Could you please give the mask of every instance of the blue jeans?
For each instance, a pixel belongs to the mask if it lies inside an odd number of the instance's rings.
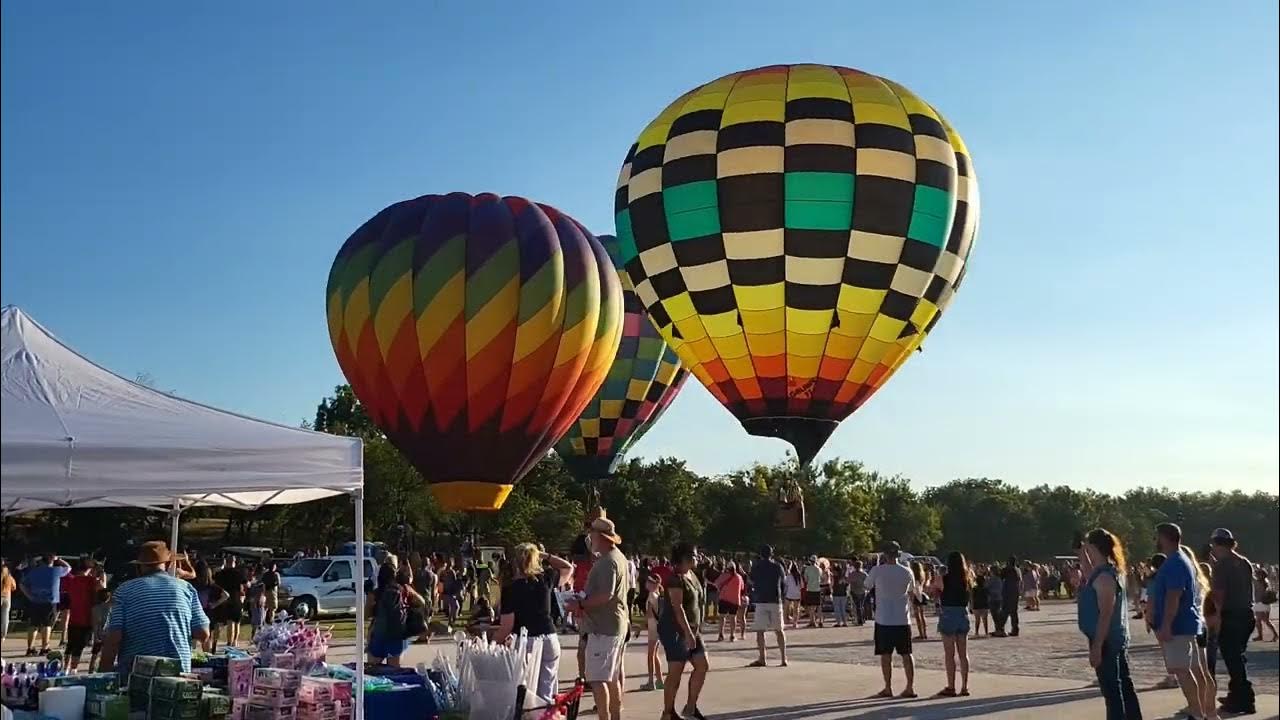
[[[848,596],[837,595],[833,597],[833,605],[835,617],[837,623],[846,623],[848,620],[847,608],[848,602]]]
[[[1127,648],[1117,648],[1109,643],[1103,649],[1102,661],[1096,671],[1100,687],[1105,703],[1107,720],[1143,720],[1138,699],[1131,675]]]

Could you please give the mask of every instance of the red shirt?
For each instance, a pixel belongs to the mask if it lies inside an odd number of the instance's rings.
[[[573,575],[573,590],[576,592],[583,592],[592,566],[594,562],[593,559],[586,559],[581,562],[575,563]]]
[[[661,582],[663,587],[666,587],[667,582],[669,581],[673,574],[673,570],[671,566],[664,563],[657,566],[651,569],[652,574],[657,575]]]
[[[94,604],[99,584],[97,579],[88,575],[73,575],[63,578],[60,591],[69,597],[69,626],[86,627],[92,626],[92,608]]]

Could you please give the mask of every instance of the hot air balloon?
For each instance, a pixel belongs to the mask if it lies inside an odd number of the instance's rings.
[[[731,74],[691,90],[666,108],[644,129],[626,156],[616,194],[616,223],[621,260],[649,316],[684,364],[753,435],[777,437],[792,443],[803,468],[813,459],[839,422],[865,403],[922,343],[959,287],[978,226],[978,187],[963,140],[930,105],[893,81],[848,68],[820,65],[782,65]]]
[[[332,345],[342,370],[373,421],[425,478],[445,510],[495,510],[500,508],[514,485],[568,429],[601,385],[619,344],[622,327],[621,287],[613,265],[599,241],[578,222],[554,208],[516,197],[456,194],[429,195],[391,205],[361,226],[342,246],[331,269],[327,289],[327,313]]]
[[[567,469],[579,480],[591,484],[611,476],[626,450],[639,440],[670,405],[687,376],[674,352],[670,349],[645,315],[643,306],[635,294],[625,273],[619,272],[623,295],[624,318],[622,340],[604,383],[570,430],[555,446]],[[612,259],[617,257],[617,245],[615,236],[597,236]]]

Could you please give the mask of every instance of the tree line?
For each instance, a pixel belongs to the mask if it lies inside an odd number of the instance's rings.
[[[876,550],[885,540],[895,540],[912,553],[940,555],[958,549],[974,560],[997,561],[1012,555],[1042,560],[1070,553],[1075,533],[1102,526],[1120,535],[1134,558],[1154,553],[1154,525],[1166,521],[1178,522],[1197,551],[1215,527],[1227,527],[1241,539],[1243,551],[1256,561],[1275,562],[1280,558],[1280,497],[1265,492],[1182,492],[1142,487],[1116,495],[1062,485],[1024,488],[996,478],[966,478],[919,490],[906,477],[882,474],[854,460],[834,459],[803,473],[793,459],[775,464],[757,464],[719,476],[700,476],[676,458],[629,459],[599,488],[601,503],[617,523],[629,552],[662,555],[676,541],[689,540],[716,553],[751,553],[766,543],[787,554],[848,557]],[[419,474],[371,423],[345,384],[319,404],[314,420],[306,425],[319,431],[358,436],[364,440],[366,537],[403,549],[455,551],[464,538],[506,546],[537,539],[553,550],[565,551],[579,531],[588,503],[587,488],[568,474],[554,453],[545,458],[519,483],[500,512],[477,515],[441,512]],[[337,497],[301,505],[272,507],[249,513],[212,509],[184,514],[185,523],[224,517],[222,544],[262,544],[285,548],[335,548],[353,536],[351,500]],[[56,538],[60,547],[147,534],[162,537],[165,517],[137,512],[66,511],[47,514],[30,530]],[[807,518],[805,529],[781,529],[775,521],[780,487],[793,481],[802,488]],[[1206,487],[1222,487],[1223,480],[1206,479]]]

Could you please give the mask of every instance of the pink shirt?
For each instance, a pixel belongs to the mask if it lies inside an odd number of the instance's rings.
[[[742,575],[736,572],[731,573],[723,573],[717,581],[717,584],[721,598],[728,602],[737,604],[742,596],[744,589],[744,580]]]

